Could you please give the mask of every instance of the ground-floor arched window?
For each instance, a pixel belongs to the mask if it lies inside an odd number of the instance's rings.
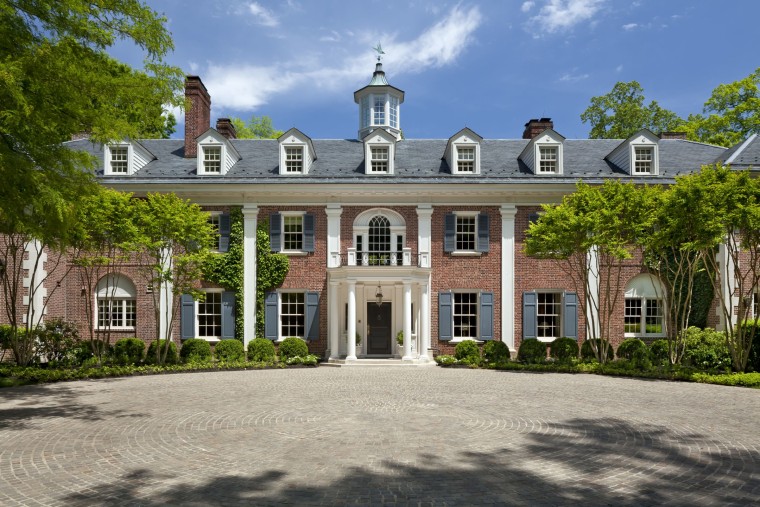
[[[648,274],[641,274],[632,279],[626,286],[625,301],[624,332],[627,337],[660,337],[665,335],[664,312],[664,289],[661,283],[655,276]]]
[[[96,304],[97,318],[96,323],[97,329],[134,329],[136,325],[136,289],[134,284],[126,275],[114,274],[101,278],[96,288]]]

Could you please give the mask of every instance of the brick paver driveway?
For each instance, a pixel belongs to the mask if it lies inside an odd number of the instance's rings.
[[[535,374],[429,368],[306,369],[185,374],[66,383],[0,390],[0,505],[106,505],[355,504],[642,505],[651,504],[702,505],[750,504],[760,502],[760,390],[579,375]]]

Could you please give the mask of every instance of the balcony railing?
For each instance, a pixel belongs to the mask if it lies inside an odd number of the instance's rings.
[[[340,255],[340,266],[375,266],[382,267],[405,266],[416,266],[416,256],[412,254],[411,248],[405,248],[400,252],[357,252],[355,248],[349,248],[346,255]]]

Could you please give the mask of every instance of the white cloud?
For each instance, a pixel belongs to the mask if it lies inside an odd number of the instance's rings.
[[[532,17],[528,22],[528,27],[539,32],[554,33],[560,31],[567,30],[580,23],[589,20],[599,11],[606,0],[549,0],[539,11],[536,16]]]
[[[622,72],[623,68],[624,68],[622,64],[621,64],[616,67],[615,71],[618,73]]]
[[[308,66],[296,67],[279,64],[264,66],[236,63],[209,63],[204,75],[209,76],[206,83],[215,105],[221,109],[253,110],[266,103],[274,95],[288,92],[302,85],[316,86],[328,90],[341,90],[368,82],[371,73],[374,54],[370,49],[380,40],[386,53],[383,61],[395,76],[405,72],[421,72],[428,68],[436,68],[451,64],[465,51],[472,42],[473,34],[483,21],[478,7],[462,8],[456,6],[443,18],[412,40],[396,42],[396,36],[385,34],[366,34],[366,49],[359,55],[354,55],[332,64],[306,59],[311,62]]]
[[[340,35],[337,31],[331,30],[330,35],[326,35],[319,38],[320,41],[327,42],[338,42],[342,39]]]
[[[629,23],[622,26],[622,27],[624,30],[629,31],[633,30],[639,26],[637,23]]]
[[[191,61],[190,61],[188,65],[189,65],[189,68],[192,73],[195,74],[197,73],[199,68],[199,64],[197,62]]]
[[[521,12],[525,13],[529,12],[532,9],[535,4],[535,2],[530,0],[524,2],[521,7]]]
[[[585,73],[584,74],[570,73],[564,73],[559,79],[560,82],[566,82],[573,83],[584,80],[589,78],[589,74]],[[573,69],[573,73],[577,71],[577,69]]]
[[[258,24],[269,27],[274,27],[279,25],[279,21],[272,12],[267,9],[256,2],[250,2],[247,6],[247,11],[255,17]]]

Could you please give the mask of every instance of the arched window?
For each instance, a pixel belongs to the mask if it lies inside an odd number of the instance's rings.
[[[380,215],[372,218],[369,225],[368,244],[369,261],[370,265],[387,265],[390,263],[391,243],[390,223],[386,217]]]
[[[373,209],[360,214],[354,221],[354,244],[356,249],[358,265],[384,266],[403,265],[403,251],[405,244],[405,222],[402,216],[396,212],[388,209]]]
[[[624,327],[625,335],[629,337],[660,337],[665,335],[664,316],[664,290],[662,285],[656,277],[648,274],[641,274],[634,278],[626,285]]]
[[[129,278],[120,274],[104,276],[98,283],[96,289],[96,306],[97,316],[96,325],[97,329],[134,329],[136,324],[136,287]]]

